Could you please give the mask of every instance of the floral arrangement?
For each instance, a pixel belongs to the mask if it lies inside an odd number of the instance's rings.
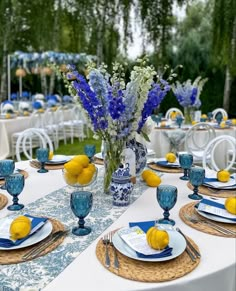
[[[137,65],[134,66],[130,75],[130,79],[126,84],[124,69],[122,65],[118,63],[114,63],[111,76],[107,71],[105,64],[96,69],[93,64],[88,67],[88,81],[80,74],[76,71],[75,66],[71,65],[67,66],[69,72],[61,72],[67,85],[69,92],[76,100],[86,112],[94,133],[105,142],[107,167],[106,171],[110,176],[107,181],[104,181],[105,185],[105,192],[110,184],[111,175],[118,167],[121,160],[121,156],[125,143],[134,138],[136,133],[142,134],[147,140],[148,136],[144,131],[144,126],[147,119],[161,102],[171,88],[168,82],[158,75],[152,66],[147,65],[145,60],[139,60]]]
[[[208,79],[207,78],[203,79],[202,80],[200,76],[195,79],[193,83],[192,84],[190,79],[185,82],[182,84],[178,82],[177,80],[176,85],[172,85],[172,89],[180,105],[184,107],[192,107],[199,108],[201,105],[201,101],[199,98],[201,92],[204,85]]]

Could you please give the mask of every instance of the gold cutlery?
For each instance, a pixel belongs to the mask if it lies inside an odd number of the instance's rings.
[[[21,257],[23,258],[21,259],[26,260],[30,258],[33,258],[37,256],[56,241],[67,234],[70,231],[68,230],[63,230],[65,231],[60,230],[51,234],[44,240],[34,247],[28,252]]]

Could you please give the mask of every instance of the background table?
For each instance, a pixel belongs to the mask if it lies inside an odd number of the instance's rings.
[[[164,184],[170,184],[178,186],[178,198],[176,206],[170,211],[171,217],[176,221],[176,225],[187,235],[193,239],[199,247],[202,255],[201,261],[198,267],[189,274],[176,280],[162,283],[144,283],[128,280],[115,275],[104,268],[97,259],[95,253],[96,245],[98,241],[104,234],[99,237],[84,251],[54,280],[43,289],[45,291],[63,291],[68,290],[68,285],[70,291],[77,291],[78,289],[87,290],[108,291],[112,290],[116,291],[141,290],[176,291],[206,291],[210,290],[219,291],[234,291],[236,286],[235,278],[236,256],[235,239],[218,237],[203,233],[191,228],[183,223],[178,215],[179,210],[181,206],[192,201],[186,196],[191,192],[187,187],[185,182],[179,179],[181,174],[165,174],[162,178]],[[46,174],[39,174],[36,169],[30,167],[28,161],[17,163],[17,167],[29,171],[29,176],[25,182],[25,187],[20,197],[20,201],[25,205],[65,185],[62,175],[61,170],[57,170],[51,171]],[[160,208],[156,200],[156,188],[148,188],[139,199],[136,200],[121,217],[110,226],[104,233],[127,225],[129,221],[153,220],[162,217],[163,210]],[[10,213],[5,207],[0,213],[0,217],[3,217]],[[9,198],[11,204],[11,197],[7,194]],[[75,217],[75,224],[78,222]],[[6,193],[4,190],[0,193]],[[36,286],[33,290],[37,290]]]

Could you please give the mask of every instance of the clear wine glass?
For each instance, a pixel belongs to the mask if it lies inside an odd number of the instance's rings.
[[[84,152],[88,157],[90,160],[91,163],[92,161],[92,160],[96,152],[96,146],[91,144],[86,144],[84,147]]]
[[[41,173],[45,173],[49,171],[46,169],[45,168],[45,162],[49,161],[48,160],[49,154],[49,149],[45,148],[39,148],[36,150],[36,154],[37,160],[41,163],[41,167],[37,172]]]
[[[182,180],[189,180],[189,177],[188,172],[191,167],[192,167],[193,161],[193,156],[190,154],[180,154],[179,157],[179,162],[182,169],[183,167],[184,173],[184,175],[179,178]]]
[[[16,211],[21,209],[24,208],[24,205],[18,203],[18,196],[22,191],[24,187],[25,181],[24,177],[22,174],[18,173],[16,174],[12,174],[6,177],[6,189],[11,196],[13,196],[13,204],[7,207],[8,210],[12,211]]]
[[[0,176],[4,177],[6,180],[6,177],[12,174],[13,174],[15,167],[15,162],[13,160],[9,159],[4,159],[6,160],[1,160],[0,163]],[[1,189],[6,190],[6,186],[4,183],[1,187]]]
[[[162,224],[166,224],[175,225],[175,221],[169,218],[170,215],[169,210],[173,208],[176,203],[177,199],[177,189],[175,186],[169,185],[159,185],[161,186],[157,187],[156,197],[158,202],[160,206],[164,211],[163,216],[164,214],[164,218],[157,220],[157,223]]]
[[[189,179],[190,183],[194,186],[193,193],[188,195],[189,198],[195,200],[200,200],[204,197],[198,194],[198,187],[203,184],[205,176],[205,171],[203,168],[199,167],[193,167],[195,168],[191,168],[189,172]]]

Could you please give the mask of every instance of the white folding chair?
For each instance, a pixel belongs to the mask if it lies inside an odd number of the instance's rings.
[[[203,154],[205,149],[212,139],[213,140],[216,136],[216,135],[214,127],[204,122],[200,122],[191,127],[187,132],[185,138],[185,150],[189,153],[193,155],[194,162],[202,162]],[[200,138],[200,132],[202,133],[204,130],[204,138]]]
[[[222,118],[226,117],[227,119],[228,117],[228,115],[226,111],[222,108],[218,108],[212,111],[213,120],[215,120],[217,115],[217,114],[221,113],[222,114]]]
[[[233,168],[233,167],[236,163],[235,156],[236,158],[236,140],[234,137],[227,135],[222,135],[217,137],[210,141],[205,150],[203,155],[203,159],[202,164],[205,169],[208,168],[213,170],[218,171],[221,169],[229,170]],[[215,160],[215,157],[220,154],[222,157],[222,164],[218,165]],[[228,156],[230,153],[230,159]]]
[[[53,147],[52,142],[49,136],[44,132],[39,129],[35,128],[31,128],[23,131],[19,136],[16,143],[16,155],[17,161],[21,161],[21,151],[28,159],[32,159],[33,157],[32,139],[36,137],[39,139],[40,143],[40,147],[46,148],[48,147],[50,151],[54,152],[53,151]],[[31,147],[28,146],[31,144]]]

